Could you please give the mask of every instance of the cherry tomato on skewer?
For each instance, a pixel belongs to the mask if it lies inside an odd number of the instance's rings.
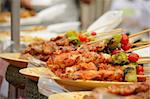
[[[130,55],[129,53],[128,60],[132,62],[137,62],[139,58],[139,55],[135,53],[131,53]]]
[[[98,33],[95,32],[92,32],[91,35],[94,36]]]
[[[138,82],[142,82],[146,81],[146,77],[137,77],[138,81]]]
[[[127,35],[126,34],[122,34],[121,43],[122,44],[127,45],[129,43],[129,39]]]
[[[138,74],[140,75],[144,75],[144,71],[139,71]]]
[[[129,50],[131,48],[131,44],[129,42],[127,45],[123,44],[121,44],[121,48],[125,51]]]
[[[143,66],[139,65],[138,65],[136,69],[137,70],[137,74],[140,75],[144,75],[144,70]],[[137,78],[139,82],[141,82],[146,81],[146,77],[139,77]]]
[[[144,70],[143,66],[139,65],[137,67],[137,74],[142,75],[144,74]]]
[[[82,42],[87,42],[88,40],[89,39],[85,36],[80,34],[79,36],[79,40]]]

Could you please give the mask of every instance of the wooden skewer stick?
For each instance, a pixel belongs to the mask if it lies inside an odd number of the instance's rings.
[[[140,47],[133,48],[125,52],[130,52],[144,48],[149,47],[150,47],[150,44],[146,44],[148,45],[138,46]]]
[[[137,75],[137,77],[143,77],[150,78],[150,75]]]
[[[129,35],[129,38],[132,38],[143,34],[146,33],[150,32],[150,29],[146,29],[146,30],[136,33]]]
[[[118,29],[113,30],[109,33],[99,33],[98,32],[97,37],[101,37],[102,39],[100,41],[103,39],[106,39],[115,34],[117,34],[125,32],[126,31],[120,28]],[[130,35],[129,38],[131,38],[137,36],[138,36],[147,32],[150,32],[150,29],[148,29],[143,31]],[[150,44],[150,42],[138,42],[140,43],[131,44],[134,46],[138,46],[143,45]],[[88,44],[98,42],[96,41],[90,41],[92,42],[88,42]],[[99,40],[98,39],[98,41],[99,41]]]
[[[150,72],[150,67],[144,67],[144,72]]]
[[[97,36],[98,38],[109,37],[107,36],[112,37],[114,35],[123,33],[124,32],[126,31],[122,29],[121,29],[117,31],[112,31],[108,33],[102,34],[104,35],[98,34]]]
[[[109,33],[105,33],[105,36],[104,34],[102,35],[98,35],[99,38],[100,36],[99,40],[95,41],[87,42],[87,44],[91,44],[96,42],[104,40],[112,37],[113,35],[122,33],[126,30],[121,29],[117,31],[115,31],[115,30]]]
[[[132,43],[132,46],[138,46],[150,44],[150,42],[148,41],[146,41],[144,42]]]
[[[150,63],[150,59],[140,59],[136,62],[139,64],[145,64]]]
[[[143,56],[141,57],[139,58],[141,59],[150,59],[150,56]]]
[[[112,37],[112,35],[117,34],[119,34],[123,32],[125,30],[121,29],[117,29],[119,30],[113,30],[112,32],[108,33],[103,33],[103,35],[97,35],[102,38],[100,39],[95,41],[91,41],[86,43],[87,45],[90,44],[97,42],[102,41],[108,38]],[[83,45],[79,46],[81,47],[78,47],[77,51],[78,50],[81,48],[82,48]]]

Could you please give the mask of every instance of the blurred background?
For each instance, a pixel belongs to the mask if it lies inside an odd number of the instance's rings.
[[[20,38],[21,44],[27,45],[29,43],[33,41],[37,41],[42,39],[46,39],[47,40],[52,37],[54,37],[58,34],[60,33],[64,33],[65,31],[72,30],[83,31],[87,29],[89,25],[90,25],[101,16],[106,12],[112,10],[122,10],[123,12],[123,20],[119,26],[117,26],[127,30],[127,32],[131,34],[144,29],[149,28],[150,24],[150,20],[148,19],[150,16],[150,9],[149,11],[150,4],[150,0],[41,0],[20,0],[20,6],[21,4],[20,13]],[[10,39],[11,33],[10,35],[11,27],[11,15],[11,2],[14,0],[0,0],[0,38],[1,46],[6,45],[0,50],[5,50],[12,43]],[[147,34],[136,40],[147,39],[149,39],[149,35]]]

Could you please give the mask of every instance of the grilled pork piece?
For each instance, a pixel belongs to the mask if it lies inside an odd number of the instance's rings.
[[[47,63],[49,65],[53,64],[54,65],[58,65],[62,68],[63,68],[74,65],[82,63],[87,63],[92,62],[96,64],[101,63],[108,63],[112,62],[111,56],[107,54],[108,55],[101,53],[99,54],[95,52],[88,52],[80,53],[77,51],[71,51],[73,52],[58,54],[60,55],[52,55],[51,58],[50,57]]]
[[[78,79],[89,80],[106,81],[122,81],[124,76],[124,73],[120,66],[113,66],[109,64],[105,63],[103,63],[95,64],[94,62],[90,62],[88,63],[80,63],[76,65],[65,67],[64,68],[58,65],[51,65],[51,69],[55,74],[63,79],[67,79],[76,80]]]
[[[24,58],[24,56],[28,56],[25,54],[28,54],[32,56],[41,60],[46,61],[49,59],[50,55],[55,54],[59,54],[68,52],[76,50],[76,47],[75,46],[71,44],[70,46],[69,41],[65,36],[59,36],[55,38],[54,38],[49,41],[45,41],[35,42],[29,45],[26,49],[22,51],[21,56],[20,58]]]
[[[50,57],[52,55],[58,55],[63,53],[67,53],[71,51],[75,51],[77,50],[77,46],[71,42],[69,42],[69,39],[65,36],[58,36],[55,38],[53,38],[48,41],[44,41],[36,42],[31,44],[21,53],[21,57],[24,58],[24,55],[27,56],[26,54],[28,54],[43,61],[47,61]],[[96,43],[88,44],[83,44],[83,47],[79,50],[78,50],[80,53],[90,51],[98,52],[103,50],[106,45],[104,42],[94,42]]]
[[[138,84],[134,84],[126,86],[112,86],[108,88],[108,90],[110,93],[119,95],[126,96],[139,93],[141,92],[145,92],[149,90],[150,88],[149,84],[147,83],[136,83]]]
[[[95,52],[99,52],[103,50],[105,48],[106,44],[104,41],[101,41],[97,42],[89,44],[84,44],[80,46],[82,46],[79,50],[79,52],[82,52],[80,53],[90,51]]]
[[[110,99],[108,98],[115,99],[149,99],[150,84],[145,82],[141,82],[143,83],[137,83],[130,85],[122,86],[124,85],[120,86],[114,85],[109,87],[106,89],[98,88],[94,89],[90,95],[89,96],[85,96],[84,99]]]

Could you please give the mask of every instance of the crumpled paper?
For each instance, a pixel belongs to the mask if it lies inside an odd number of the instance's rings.
[[[51,79],[51,76],[56,76],[51,74],[42,73],[42,75],[41,73],[38,81],[38,89],[40,93],[46,96],[48,96],[52,94],[63,92],[70,92],[68,90],[64,88],[56,82],[54,81],[56,80]],[[33,58],[34,57],[29,57],[29,62],[27,68],[38,67],[46,67],[46,63],[40,60]]]
[[[53,94],[65,92],[69,92],[70,91],[66,89],[60,85],[52,79],[51,80],[50,76],[46,75],[41,75],[39,78],[38,85],[38,89],[40,93],[48,97],[49,96]]]
[[[45,67],[46,65],[46,63],[40,60],[33,57],[29,57],[28,59],[28,63],[27,67]]]

